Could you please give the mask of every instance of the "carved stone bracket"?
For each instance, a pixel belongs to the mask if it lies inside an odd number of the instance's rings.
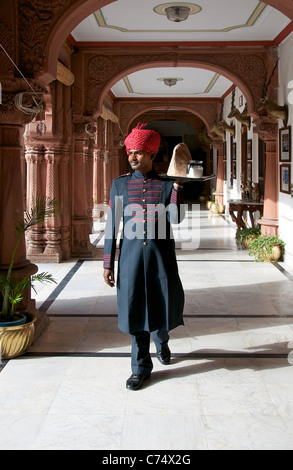
[[[94,119],[89,116],[74,116],[73,119],[73,128],[74,138],[80,140],[89,140],[89,136],[86,131],[86,126],[87,124],[91,124],[95,122]]]
[[[223,139],[219,137],[217,137],[212,139],[212,144],[215,149],[217,149],[219,153],[223,156]]]
[[[278,125],[277,120],[273,118],[268,116],[261,116],[258,118],[254,119],[254,127],[253,131],[258,134],[258,135],[261,139],[265,141],[270,140],[276,140],[278,137]]]

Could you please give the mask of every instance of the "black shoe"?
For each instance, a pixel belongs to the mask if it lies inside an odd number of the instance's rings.
[[[157,357],[160,362],[164,365],[168,365],[170,363],[171,353],[170,349],[169,349],[168,345],[165,345],[162,349],[161,351],[157,351]]]
[[[126,382],[126,388],[130,390],[138,390],[143,384],[146,379],[150,377],[150,375],[136,374],[132,374]]]

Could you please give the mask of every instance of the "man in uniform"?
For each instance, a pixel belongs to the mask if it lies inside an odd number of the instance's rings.
[[[170,223],[179,223],[184,212],[181,206],[183,202],[182,187],[180,181],[161,178],[153,169],[153,162],[160,145],[160,136],[156,131],[145,129],[145,123],[135,127],[125,140],[128,159],[133,172],[114,179],[110,194],[110,211],[107,219],[104,250],[104,279],[109,286],[115,287],[114,265],[119,219],[123,218],[123,231],[120,241],[117,282],[118,326],[121,331],[131,334],[132,341],[131,361],[132,373],[126,383],[127,389],[138,390],[151,373],[153,366],[149,350],[151,335],[156,347],[158,360],[163,364],[169,364],[171,354],[168,345],[169,336],[168,332],[183,323],[184,293],[179,275],[175,251],[175,244]]]

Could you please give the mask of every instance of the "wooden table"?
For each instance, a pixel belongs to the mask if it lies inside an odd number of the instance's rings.
[[[245,212],[249,212],[251,223],[253,228],[255,225],[254,216],[253,214],[259,210],[261,217],[263,214],[263,202],[259,202],[237,199],[232,199],[227,201],[229,205],[229,213],[232,219],[236,224],[238,229],[247,227],[244,216]]]

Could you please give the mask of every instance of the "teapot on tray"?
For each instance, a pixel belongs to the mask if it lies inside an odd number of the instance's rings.
[[[201,178],[203,175],[203,170],[202,161],[192,160],[187,164],[186,172],[186,176],[190,178]]]

